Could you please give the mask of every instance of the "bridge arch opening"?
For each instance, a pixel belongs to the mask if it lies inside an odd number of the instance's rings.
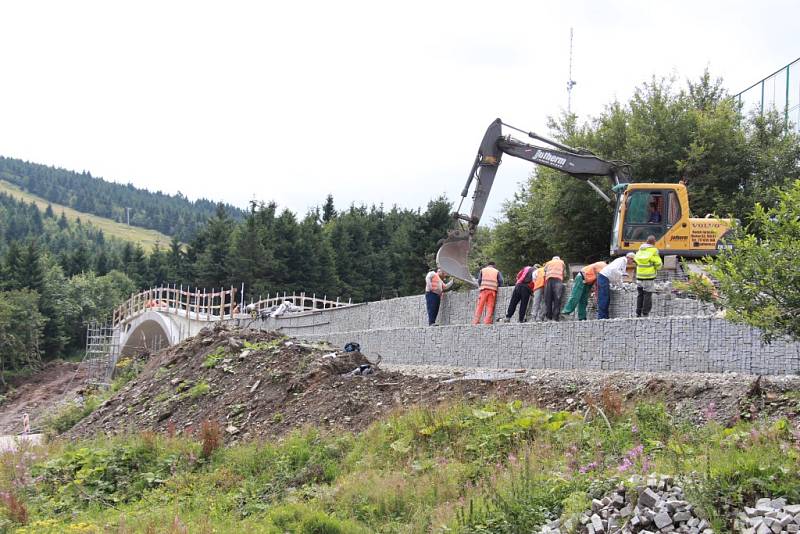
[[[147,351],[152,352],[170,346],[172,341],[168,331],[158,320],[145,320],[134,327],[127,325],[132,330],[124,335],[125,340],[120,349],[120,356],[130,356],[143,351]]]

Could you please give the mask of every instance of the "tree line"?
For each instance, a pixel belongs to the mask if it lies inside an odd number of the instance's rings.
[[[173,195],[137,188],[130,184],[124,185],[110,182],[94,177],[88,172],[79,173],[67,170],[0,156],[0,178],[16,185],[29,192],[39,196],[50,202],[73,208],[79,211],[104,217],[126,224],[129,216],[131,225],[153,229],[183,241],[189,240],[215,211],[217,203],[204,199],[190,201],[182,194]],[[229,213],[234,219],[240,219],[244,214],[243,210],[230,205],[225,205]]]
[[[167,250],[155,250],[150,260],[160,265],[165,279],[189,285],[209,288],[245,285],[246,298],[255,298],[279,291],[294,291],[349,298],[359,302],[419,293],[424,287],[424,275],[433,263],[438,241],[443,237],[450,224],[451,204],[442,198],[430,201],[425,210],[356,206],[338,211],[330,194],[323,206],[313,209],[301,218],[288,209],[279,210],[275,203],[253,202],[243,222],[233,220],[222,205],[184,250],[174,246]]]

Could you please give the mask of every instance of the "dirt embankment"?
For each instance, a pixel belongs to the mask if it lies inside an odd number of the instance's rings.
[[[9,434],[16,434],[23,431],[23,414],[28,414],[32,427],[37,427],[44,416],[53,411],[55,405],[65,398],[74,397],[78,391],[84,388],[85,372],[78,369],[79,364],[71,362],[56,361],[46,364],[43,368],[26,379],[15,382],[0,406],[0,435]]]
[[[113,434],[133,430],[148,429],[164,432],[187,432],[208,419],[220,422],[229,441],[281,435],[292,429],[308,425],[326,428],[335,427],[359,430],[394,409],[421,404],[428,405],[466,397],[493,396],[532,399],[533,391],[526,384],[516,381],[457,382],[443,383],[439,378],[427,378],[383,370],[359,353],[346,353],[322,344],[305,344],[274,333],[221,329],[206,329],[197,336],[152,357],[140,375],[68,433],[72,436],[85,436],[100,432]],[[355,375],[351,372],[369,364],[372,374]]]
[[[71,437],[149,429],[160,432],[190,432],[206,419],[218,421],[228,442],[281,435],[292,429],[309,425],[324,428],[342,428],[359,431],[391,411],[417,405],[432,406],[442,403],[493,398],[518,399],[554,409],[585,411],[588,403],[634,402],[641,399],[664,400],[676,416],[697,420],[712,417],[724,423],[764,414],[798,416],[798,377],[766,379],[734,374],[716,375],[574,371],[513,370],[506,372],[444,368],[399,367],[372,365],[373,374],[352,374],[353,370],[372,363],[359,353],[345,353],[323,344],[307,344],[272,333],[221,328],[201,332],[198,336],[154,355],[140,375],[67,434]]]

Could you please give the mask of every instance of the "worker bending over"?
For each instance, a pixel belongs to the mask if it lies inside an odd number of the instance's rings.
[[[625,256],[615,259],[598,273],[596,285],[597,289],[598,309],[597,314],[597,319],[609,319],[610,295],[610,285],[621,285],[627,270],[628,265],[633,265],[635,254],[631,252]]]
[[[561,303],[564,286],[563,281],[566,275],[566,264],[561,260],[559,256],[555,256],[544,265],[545,279],[544,297],[545,303],[545,317],[549,320],[559,321],[560,317]]]
[[[515,285],[511,297],[505,319],[508,323],[516,310],[519,303],[519,323],[525,322],[526,315],[530,297],[534,287],[533,276],[538,266],[526,266],[518,272]]]
[[[634,259],[636,266],[637,292],[636,317],[647,317],[651,311],[652,305],[652,293],[655,292],[655,279],[657,275],[657,271],[662,267],[662,261],[658,250],[655,246],[656,238],[651,234],[635,254]]]
[[[494,262],[490,261],[487,266],[479,271],[477,279],[479,286],[479,296],[472,323],[474,325],[478,324],[483,316],[483,320],[484,324],[491,324],[494,319],[494,312],[498,287],[503,285],[503,279],[501,274],[496,268]]]
[[[425,280],[426,287],[425,291],[426,303],[428,318],[428,325],[431,326],[435,324],[440,307],[441,299],[443,292],[449,290],[453,284],[452,278],[449,282],[444,283],[442,278],[444,275],[443,269],[436,269],[427,273]]]
[[[598,273],[607,266],[606,262],[599,261],[584,267],[575,278],[570,296],[564,308],[561,313],[568,315],[572,313],[577,306],[579,320],[587,320],[587,308],[589,296],[597,278]]]
[[[544,296],[545,275],[544,268],[537,264],[534,267],[534,271],[532,277],[532,281],[533,285],[532,289],[533,295],[533,302],[530,314],[535,322],[543,320],[544,314]]]

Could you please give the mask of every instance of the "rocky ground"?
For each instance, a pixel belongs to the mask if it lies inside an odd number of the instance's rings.
[[[761,416],[786,416],[794,420],[800,413],[800,376],[792,375],[762,377],[738,374],[639,372],[535,369],[489,369],[436,366],[408,366],[383,365],[384,369],[422,377],[446,379],[456,377],[465,380],[503,379],[512,378],[533,386],[536,392],[534,399],[541,406],[556,410],[585,410],[588,402],[598,402],[608,388],[614,389],[627,403],[642,399],[655,399],[664,401],[676,416],[701,422],[709,417],[724,423],[730,423],[740,418],[749,420]]]
[[[23,415],[27,413],[34,431],[39,424],[43,415],[52,412],[54,405],[66,398],[71,398],[84,388],[85,372],[74,362],[53,361],[47,364],[38,372],[25,379],[20,379],[13,383],[0,402],[0,435],[21,433],[23,429]]]
[[[370,363],[361,353],[343,353],[323,344],[304,344],[274,333],[234,330],[221,327],[213,330],[206,329],[197,336],[151,357],[145,369],[132,381],[69,432],[69,436],[87,436],[97,433],[111,434],[144,429],[177,433],[190,431],[207,419],[219,422],[228,441],[234,441],[281,435],[292,429],[307,426],[359,430],[396,409],[477,397],[521,398],[532,402],[536,393],[530,385],[514,380],[488,381],[446,381],[389,371],[373,364],[371,374],[355,375],[352,371]]]
[[[279,435],[298,427],[342,428],[357,431],[393,411],[413,406],[492,398],[519,399],[549,408],[585,412],[590,404],[613,410],[618,403],[632,403],[640,399],[663,400],[676,417],[700,421],[711,418],[727,424],[743,418],[786,416],[794,420],[800,412],[800,377],[757,377],[733,374],[722,375],[544,370],[505,370],[394,366],[371,362],[359,353],[346,353],[323,344],[307,344],[273,333],[216,328],[152,356],[141,374],[68,433],[72,436],[86,436],[98,433],[117,433],[144,429],[178,433],[190,431],[209,418],[220,423],[229,442]],[[371,364],[371,374],[355,375],[352,370]]]

